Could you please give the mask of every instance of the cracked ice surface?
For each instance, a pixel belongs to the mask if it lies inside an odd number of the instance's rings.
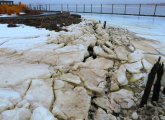
[[[50,34],[50,31],[47,30],[42,28],[41,29],[37,29],[33,27],[23,25],[19,25],[19,27],[11,28],[9,28],[8,29],[7,24],[0,24],[0,48],[6,48],[16,50],[27,50],[34,47],[35,46],[43,45],[46,41],[47,36]]]
[[[82,13],[81,15],[86,18],[93,19],[101,20],[103,23],[103,21],[107,21],[108,24],[116,27],[120,27],[125,28],[131,31],[136,33],[139,36],[144,37],[148,39],[159,40],[157,41],[164,42],[165,44],[165,39],[164,41],[165,35],[164,29],[165,27],[165,18],[159,17],[154,17],[136,16],[117,15],[103,14],[84,14]]]
[[[146,41],[142,38],[136,36],[124,29],[109,27],[105,29],[102,28],[103,24],[99,24],[99,22],[94,20],[83,20],[80,24],[72,25],[65,28],[69,31],[53,32],[42,29],[21,25],[15,28],[7,28],[7,25],[0,25],[1,29],[0,38],[0,120],[49,120],[109,120],[113,117],[113,120],[124,118],[125,119],[132,119],[131,116],[137,106],[141,97],[140,94],[143,90],[143,79],[146,79],[147,73],[151,68],[152,66],[145,58],[146,55],[153,55],[153,61],[161,54],[165,51],[162,46],[161,51],[153,45],[158,42],[152,41]],[[161,102],[162,110],[165,111],[165,104]],[[143,113],[138,113],[139,117],[143,117]],[[118,113],[120,117],[113,116]],[[165,117],[164,112],[160,112],[159,114],[163,114]],[[165,62],[165,57],[161,57]],[[152,117],[150,114],[146,117]],[[161,98],[163,102],[165,98]],[[127,112],[128,108],[130,112]]]

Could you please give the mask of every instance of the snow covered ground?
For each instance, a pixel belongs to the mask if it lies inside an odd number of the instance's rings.
[[[146,111],[146,107],[138,109],[139,103],[141,99],[141,94],[144,89],[142,79],[147,79],[147,75],[152,66],[149,62],[154,63],[165,47],[161,49],[154,48],[151,44],[156,44],[159,42],[151,41],[146,41],[142,38],[138,38],[125,30],[116,28],[112,29],[103,29],[103,24],[93,21],[84,21],[79,24],[66,27],[67,32],[52,32],[44,29],[40,29],[23,25],[13,28],[8,28],[6,24],[0,25],[0,96],[0,120],[60,120],[62,119],[67,120],[69,119],[80,120],[88,119],[88,117],[93,118],[96,120],[108,119],[133,119],[132,114],[136,113],[136,118],[142,118],[151,119],[159,114],[161,116],[157,119],[164,120],[160,118],[165,116],[165,96],[161,97],[159,104],[161,105],[154,106],[147,110],[147,113],[142,111]],[[111,111],[115,111],[120,116],[115,116]],[[94,45],[89,48],[93,50],[88,51],[89,45]],[[165,58],[163,55],[162,60],[165,64]],[[106,82],[110,78],[112,82]],[[108,94],[104,94],[106,89]],[[129,71],[129,77],[126,75]],[[148,58],[150,61],[146,62]],[[131,81],[135,83],[130,84]],[[111,43],[109,40],[111,37]]]
[[[157,40],[163,43],[165,43],[165,34],[164,30],[165,26],[165,21],[164,23],[165,18],[152,17],[132,16],[113,15],[107,14],[91,14],[87,13],[85,14],[81,14],[84,18],[95,19],[103,21],[107,21],[107,24],[112,26],[126,28],[131,31],[136,33],[139,36],[144,37],[150,39]],[[51,32],[51,31],[44,29],[32,27],[24,25],[19,25],[19,27],[12,28],[8,28],[7,25],[8,24],[0,24],[0,48],[7,48],[19,51],[22,50],[27,50],[36,46],[39,46],[45,44],[47,37]]]
[[[14,14],[10,15],[4,14],[0,14],[0,17],[16,17],[18,15]]]
[[[165,43],[165,34],[164,30],[165,26],[165,18],[155,17],[134,16],[132,16],[114,15],[106,14],[91,14],[87,13],[85,14],[81,14],[83,17],[91,19],[95,19],[103,21],[107,21],[108,25],[114,26],[117,27],[127,28],[129,30],[136,33],[139,36],[144,37],[150,39],[157,40],[161,42]],[[0,48],[4,48],[8,47],[19,50],[24,50],[34,46],[35,45],[39,45],[45,42],[46,38],[46,37],[50,32],[50,31],[43,29],[34,29],[34,27],[24,26],[26,25],[20,25],[19,27],[15,28],[7,28],[7,24],[3,24],[3,25],[0,24]]]
[[[6,48],[14,50],[25,50],[35,47],[33,46],[38,46],[44,44],[46,42],[47,38],[48,34],[49,36],[50,31],[42,28],[37,28],[24,25],[19,25],[19,27],[8,28],[7,25],[8,24],[0,24],[0,48]]]
[[[112,26],[126,28],[131,31],[136,33],[139,36],[144,37],[150,39],[157,40],[165,43],[165,34],[164,30],[165,26],[165,18],[156,17],[152,17],[136,16],[129,16],[119,15],[101,14],[91,14],[85,13],[87,14],[81,14],[83,17],[91,19],[95,19],[103,21],[107,21],[108,24]]]

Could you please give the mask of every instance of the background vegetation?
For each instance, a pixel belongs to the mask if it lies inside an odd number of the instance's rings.
[[[9,14],[7,15],[15,14],[19,15],[21,11],[22,12],[23,12],[27,10],[27,6],[23,4],[19,5],[0,5],[0,14]]]

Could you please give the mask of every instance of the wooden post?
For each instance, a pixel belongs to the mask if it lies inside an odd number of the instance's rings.
[[[124,14],[128,13],[127,12],[127,4],[125,4],[125,7]]]
[[[155,4],[154,15],[155,17],[157,9],[157,4]]]
[[[92,7],[92,3],[91,6],[91,14],[93,12]]]
[[[101,15],[102,13],[102,3],[101,5]]]
[[[141,15],[141,3],[139,6],[139,15]]]
[[[106,29],[106,21],[104,21],[104,25],[103,28]]]
[[[85,3],[84,5],[83,11],[85,14]]]
[[[114,5],[112,3],[112,15],[113,13],[113,9]]]
[[[77,3],[76,5],[76,14],[77,12]]]

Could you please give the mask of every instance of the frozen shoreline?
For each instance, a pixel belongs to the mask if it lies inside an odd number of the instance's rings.
[[[2,33],[0,37],[0,44],[1,44],[0,48],[6,48],[18,51],[23,51],[28,50],[34,47],[40,46],[46,44],[46,42],[48,38],[49,35],[53,33],[57,34],[60,32],[51,31],[47,30],[44,28],[37,28],[29,26],[19,24],[18,27],[13,28],[9,28],[8,29],[7,24],[0,24],[0,27],[4,30],[0,33]],[[165,51],[163,48],[165,45],[162,41],[154,40],[148,38],[144,36],[141,36],[133,31],[126,27],[121,26],[117,25],[114,23],[108,23],[112,20],[108,21],[107,22],[107,27],[118,28],[120,32],[120,30],[125,30],[127,31],[129,35],[133,36],[136,40],[133,42],[138,42],[138,44],[142,44],[140,42],[147,44],[148,44],[147,46],[151,47],[151,46],[158,51],[159,51],[160,55],[165,55]],[[89,15],[88,13],[87,16],[81,16],[88,20],[89,19],[97,20],[97,21],[101,20],[103,25],[103,22],[108,19],[104,17],[99,17],[99,15],[95,15],[91,17],[90,13]],[[145,47],[143,47],[144,49],[145,52]],[[11,34],[8,34],[9,33]]]
[[[165,34],[164,30],[165,26],[165,18],[157,17],[153,17],[135,16],[118,15],[104,14],[89,14],[91,13],[83,14],[84,13],[80,14],[85,18],[88,19],[92,19],[101,20],[102,22],[107,21],[107,25],[108,24],[111,26],[122,28],[128,29],[129,30],[135,33],[136,33],[137,36],[143,37],[147,39],[150,39],[159,41],[163,43],[165,43]]]
[[[144,113],[146,108],[138,109],[138,107],[144,87],[144,81],[155,60],[160,54],[160,50],[153,46],[160,43],[153,41],[148,41],[143,38],[138,37],[124,29],[121,29],[110,27],[103,29],[103,24],[99,24],[99,22],[94,20],[90,21],[86,20],[78,24],[74,24],[64,28],[68,31],[51,32],[44,29],[40,29],[23,25],[16,28],[7,28],[7,25],[0,25],[4,27],[3,35],[0,36],[1,40],[0,53],[0,67],[1,71],[0,78],[0,120],[27,120],[25,119],[33,120],[47,119],[58,120],[65,119],[63,120],[74,119],[90,120],[115,119],[113,120],[122,119],[142,118],[146,117],[150,120],[153,116],[151,115],[158,115],[152,113],[153,109],[164,116],[161,111],[157,111],[158,108],[155,106],[151,109],[147,109],[148,114]],[[151,55],[153,61],[148,57],[151,63],[146,60],[146,55]],[[164,111],[165,103],[161,102],[161,110]],[[164,96],[161,101],[165,100]]]

